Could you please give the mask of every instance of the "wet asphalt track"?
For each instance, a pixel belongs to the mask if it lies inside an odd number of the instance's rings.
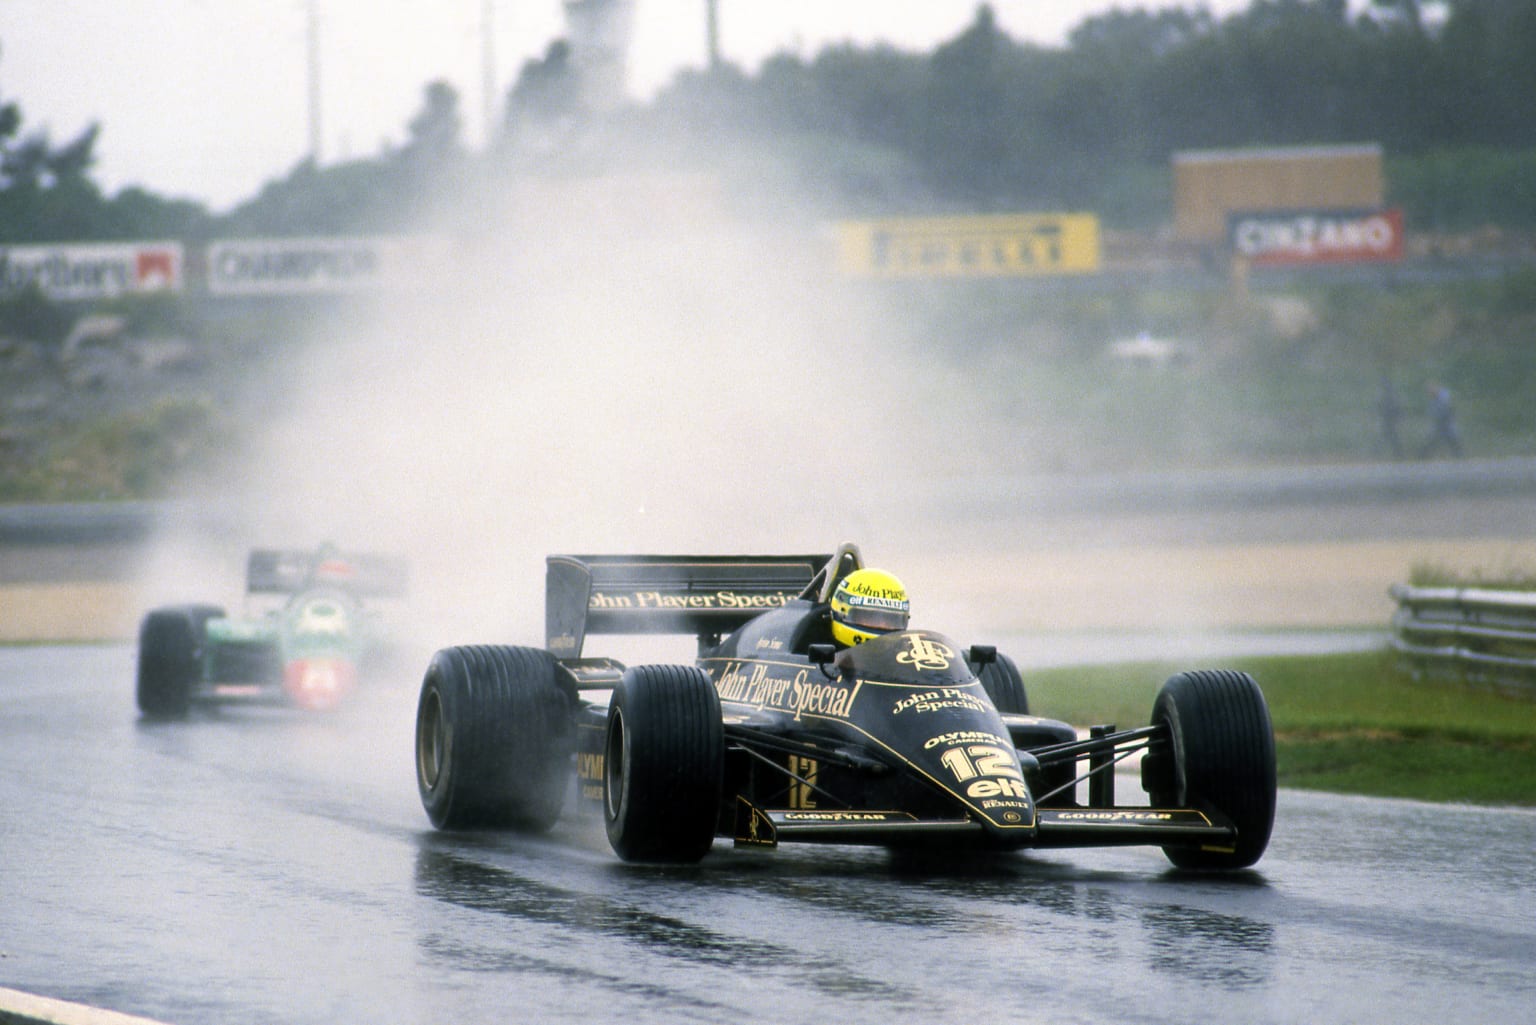
[[[722,843],[698,868],[631,868],[616,861],[598,829],[562,824],[549,839],[434,834],[418,804],[409,756],[416,681],[404,678],[331,717],[248,708],[170,725],[140,724],[133,706],[131,647],[0,647],[0,985],[187,1025],[494,1022],[916,1022],[961,1021],[1316,1023],[1530,1022],[1536,992],[1536,814],[1282,792],[1273,844],[1255,871],[1229,879],[1179,877],[1156,850],[1083,851],[964,860],[902,860],[861,848],[792,848],[747,854]]]

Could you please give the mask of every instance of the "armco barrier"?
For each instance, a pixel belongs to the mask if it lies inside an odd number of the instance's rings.
[[[1488,684],[1536,698],[1536,592],[1474,588],[1418,587],[1396,584],[1389,591],[1399,606],[1393,618],[1392,645],[1413,673],[1456,677],[1471,682]]]

